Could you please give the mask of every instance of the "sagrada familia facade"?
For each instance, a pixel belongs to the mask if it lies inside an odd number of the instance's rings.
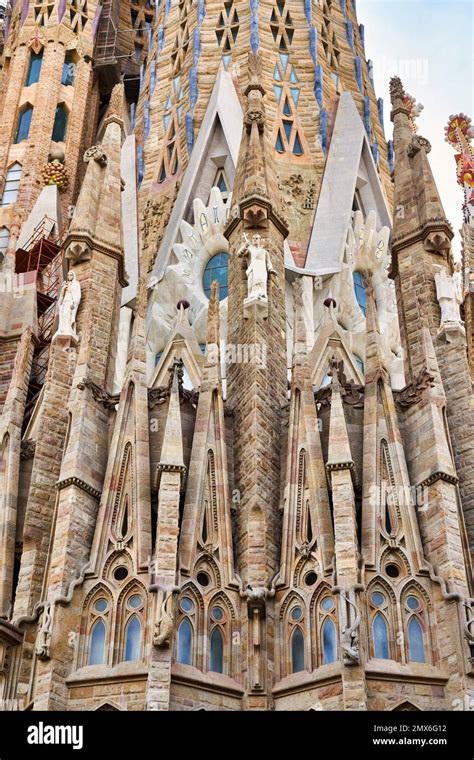
[[[0,706],[5,710],[468,710],[474,697],[474,606],[471,565],[474,542],[474,415],[471,395],[474,366],[474,164],[470,118],[451,115],[446,134],[465,193],[462,262],[452,255],[452,235],[429,164],[430,143],[416,131],[419,106],[397,77],[391,80],[393,139],[389,143],[353,0],[0,0]]]

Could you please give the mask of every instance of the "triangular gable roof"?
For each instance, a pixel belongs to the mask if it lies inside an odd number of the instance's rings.
[[[339,103],[333,132],[307,255],[305,269],[315,276],[340,272],[348,227],[351,222],[352,206],[358,178],[362,179],[370,193],[367,210],[376,210],[378,226],[391,226],[391,215],[382,188],[370,147],[365,128],[350,92],[343,92]]]
[[[191,199],[192,190],[199,175],[206,158],[206,148],[211,139],[217,118],[222,128],[234,166],[237,162],[243,123],[243,111],[230,74],[222,69],[217,76],[216,82],[187,167],[156,259],[152,274],[160,280],[168,263],[170,254],[187,207]]]

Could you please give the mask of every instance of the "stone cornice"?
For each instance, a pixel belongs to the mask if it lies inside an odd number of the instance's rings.
[[[80,242],[84,243],[89,247],[91,251],[96,251],[112,258],[116,260],[118,264],[118,274],[119,282],[122,287],[126,287],[129,283],[127,277],[124,266],[124,259],[123,250],[118,247],[110,245],[107,240],[99,238],[90,235],[88,230],[84,229],[75,229],[68,234],[62,246],[64,251],[74,242]]]
[[[99,500],[101,496],[101,491],[98,490],[91,486],[81,479],[75,476],[72,476],[57,482],[56,485],[57,490],[59,491],[72,485],[78,488],[88,494]]]
[[[451,241],[454,236],[454,233],[450,224],[447,219],[440,217],[429,219],[423,224],[417,227],[409,233],[392,238],[391,248],[392,254],[397,253],[402,250],[417,242],[422,242],[431,232],[444,231]]]
[[[265,211],[265,220],[271,221],[286,239],[288,232],[288,227],[285,221],[275,210],[269,198],[253,192],[239,200],[239,202],[233,205],[233,209],[238,209],[239,213],[231,218],[224,232],[225,237],[228,239],[233,231],[241,221],[245,220],[245,211],[250,210],[252,206],[256,206]]]
[[[422,487],[431,485],[440,480],[455,485],[459,483],[457,476],[441,471],[436,471],[419,483],[417,487]]]
[[[156,493],[159,489],[160,483],[163,472],[178,473],[182,476],[180,487],[182,488],[187,469],[185,465],[161,462],[157,464],[154,481],[153,488]]]

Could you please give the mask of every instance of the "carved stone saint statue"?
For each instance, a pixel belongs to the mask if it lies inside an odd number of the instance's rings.
[[[70,271],[62,285],[58,303],[59,321],[58,328],[53,338],[60,336],[66,336],[78,341],[78,337],[75,330],[76,324],[76,317],[81,298],[81,289],[79,281],[77,280],[75,272]]]
[[[273,268],[268,251],[261,244],[261,236],[257,233],[252,236],[251,243],[244,232],[242,239],[242,243],[238,251],[238,256],[247,256],[247,268],[246,272],[248,287],[248,297],[245,301],[263,300],[267,300],[267,292],[268,274],[277,271]]]
[[[452,276],[448,275],[444,267],[438,266],[438,270],[435,274],[435,280],[437,296],[441,311],[441,326],[448,322],[460,323],[461,321],[459,306],[462,301],[462,293],[459,293],[459,285]]]

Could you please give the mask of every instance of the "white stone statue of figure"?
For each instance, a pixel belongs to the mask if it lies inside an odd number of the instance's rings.
[[[456,262],[455,269],[453,275],[453,280],[455,288],[456,296],[456,301],[460,306],[463,302],[464,290],[463,275],[462,266],[461,262]]]
[[[458,291],[458,286],[453,277],[447,274],[446,269],[441,266],[437,266],[438,271],[435,274],[435,280],[437,296],[441,311],[441,326],[448,322],[461,323],[460,311],[459,307],[462,300],[462,294],[460,295]]]
[[[69,336],[77,341],[78,339],[75,329],[76,325],[76,317],[81,298],[81,289],[79,281],[77,280],[75,272],[70,271],[62,285],[58,303],[59,321],[58,328],[54,337],[59,336]]]
[[[268,274],[277,271],[273,268],[268,251],[261,244],[261,236],[257,233],[252,236],[251,243],[248,239],[248,236],[244,233],[242,239],[242,243],[238,251],[238,256],[248,256],[246,275],[248,284],[248,300],[267,299],[267,292]]]

